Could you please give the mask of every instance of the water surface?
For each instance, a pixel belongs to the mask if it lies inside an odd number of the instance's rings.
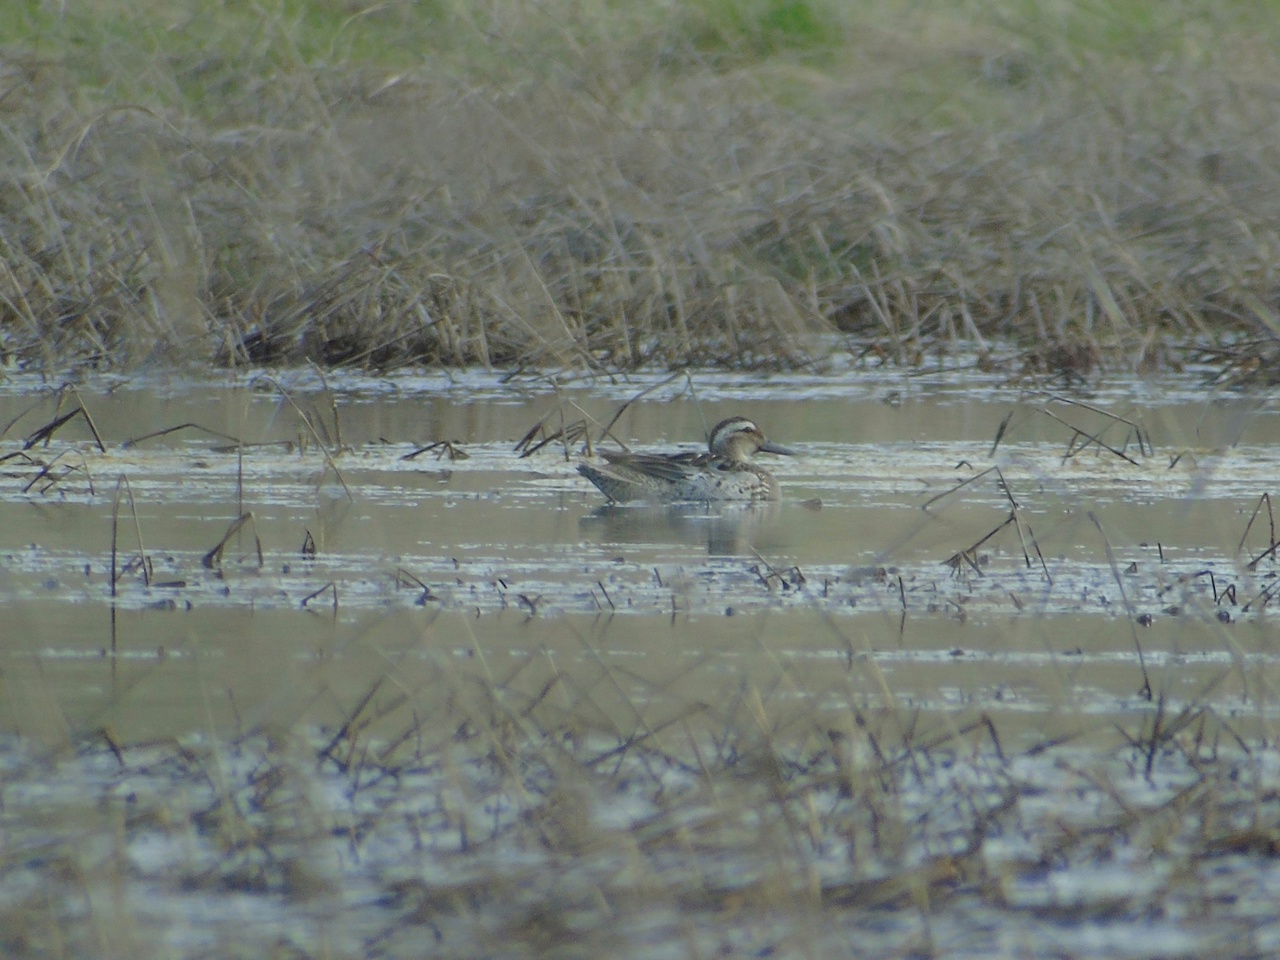
[[[952,359],[936,371],[847,370],[825,376],[658,375],[614,381],[469,373],[381,379],[285,372],[271,378],[98,380],[59,390],[18,377],[0,384],[0,684],[0,833],[0,928],[6,953],[91,952],[140,937],[168,957],[292,950],[336,956],[494,955],[542,955],[571,943],[603,954],[900,955],[1199,956],[1245,941],[1263,956],[1275,945],[1273,843],[1264,829],[1275,801],[1274,699],[1280,657],[1270,606],[1277,585],[1270,486],[1280,473],[1277,404],[1211,389],[1195,371],[1056,392],[1016,388],[1003,373]],[[575,470],[585,445],[694,450],[717,419],[742,412],[801,456],[766,460],[784,483],[784,501],[763,508],[610,506]]]
[[[266,675],[292,675],[320,656],[336,658],[345,677],[380,670],[382,657],[354,638],[377,632],[438,649],[480,648],[498,658],[601,630],[610,654],[648,664],[762,651],[797,664],[872,656],[898,695],[927,709],[976,696],[994,710],[1123,710],[1125,697],[1143,687],[1140,671],[1181,657],[1176,688],[1194,688],[1223,667],[1271,669],[1268,606],[1275,557],[1247,566],[1270,545],[1268,485],[1280,472],[1280,419],[1275,404],[1207,389],[1192,372],[1154,382],[1119,381],[1069,393],[1017,392],[975,368],[910,374],[862,371],[826,376],[733,377],[709,374],[562,383],[485,374],[322,381],[308,372],[221,382],[147,379],[79,385],[74,395],[12,379],[0,394],[5,478],[0,490],[0,585],[8,612],[6,655],[27,666],[36,658],[50,697],[77,724],[128,716],[146,730],[196,723],[178,676],[191,669],[222,698],[268,710]],[[544,436],[586,420],[594,444],[620,404],[634,399],[612,429],[632,449],[696,448],[708,425],[729,414],[746,413],[802,456],[766,458],[785,486],[784,502],[764,507],[611,506],[574,470],[585,445],[554,440],[528,457],[516,445],[541,420]],[[22,439],[82,403],[106,449],[98,450],[87,418],[77,416],[26,451]],[[213,562],[204,562],[238,516],[252,515]],[[145,680],[120,679],[149,657]],[[989,682],[976,692],[963,679],[977,671]]]

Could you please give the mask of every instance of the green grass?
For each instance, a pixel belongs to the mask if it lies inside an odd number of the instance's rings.
[[[840,5],[810,0],[703,0],[682,5],[682,30],[694,48],[710,62],[719,65],[751,63],[783,53],[809,53],[832,54],[844,46],[844,23],[847,18],[841,11]]]
[[[1048,2],[950,5],[889,0],[852,6],[819,0],[707,0],[670,4],[578,0],[400,3],[192,2],[20,4],[0,12],[7,57],[0,220],[9,272],[0,276],[0,353],[10,364],[51,368],[179,356],[199,362],[319,362],[384,367],[413,363],[551,364],[606,369],[641,364],[783,366],[820,360],[831,335],[883,340],[886,355],[907,356],[958,329],[1020,343],[1033,352],[1148,363],[1189,342],[1268,338],[1277,295],[1269,267],[1277,237],[1274,75],[1280,28],[1251,4]]]

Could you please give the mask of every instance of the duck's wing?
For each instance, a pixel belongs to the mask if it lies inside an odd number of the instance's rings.
[[[675,454],[642,454],[601,452],[603,457],[615,473],[624,475],[629,472],[662,481],[679,482],[687,479],[705,468],[710,458],[708,454],[691,452]]]

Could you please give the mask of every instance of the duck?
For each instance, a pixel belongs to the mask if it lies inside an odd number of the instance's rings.
[[[707,452],[652,453],[602,452],[603,464],[581,463],[577,471],[589,480],[612,502],[643,501],[663,503],[685,501],[777,501],[781,495],[781,486],[773,474],[751,460],[757,452],[794,456],[796,451],[768,440],[758,425],[746,416],[731,416],[717,423],[709,433]]]

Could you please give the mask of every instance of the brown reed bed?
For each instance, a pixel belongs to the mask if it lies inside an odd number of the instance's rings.
[[[1015,343],[1029,372],[1083,373],[1102,363],[1140,369],[1204,356],[1234,382],[1271,382],[1280,318],[1273,264],[1280,210],[1275,45],[1249,11],[1193,4],[1157,14],[1122,5],[1109,15],[1008,4],[961,12],[882,2],[855,13],[821,3],[722,2],[596,14],[574,4],[350,8],[320,4],[310,19],[265,6],[251,18],[194,4],[152,12],[85,54],[74,38],[100,22],[63,19],[15,30],[1,60],[0,355],[19,367],[118,366],[147,360],[244,365],[304,363],[386,369],[413,364],[480,364],[614,370],[646,365],[770,368],[820,364],[833,349],[878,361],[912,363],[931,350]]]

